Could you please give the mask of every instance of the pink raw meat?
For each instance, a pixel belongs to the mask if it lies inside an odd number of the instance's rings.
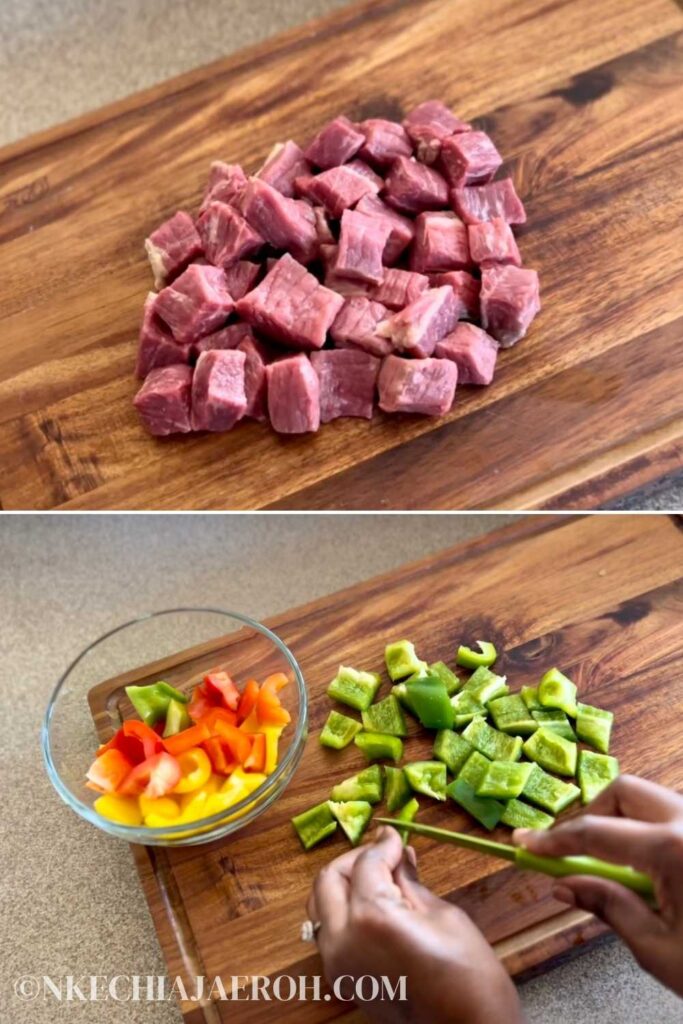
[[[208,182],[199,211],[201,215],[209,204],[214,201],[220,201],[231,205],[235,205],[247,184],[248,180],[241,166],[237,164],[229,164],[219,161],[214,161],[211,166]]]
[[[500,344],[504,349],[510,347],[524,337],[540,306],[538,273],[534,270],[506,265],[483,269],[480,299],[482,325]]]
[[[335,237],[331,229],[327,214],[322,206],[314,206],[313,211],[315,219],[315,227],[319,245],[335,245],[336,241]]]
[[[483,268],[496,264],[512,264],[516,266],[521,266],[521,256],[511,228],[503,219],[494,217],[489,221],[469,225],[467,229],[472,260]]]
[[[358,212],[377,217],[388,224],[391,230],[385,248],[383,256],[383,263],[388,266],[393,265],[400,257],[413,240],[415,232],[413,221],[401,214],[385,203],[377,196],[373,194],[367,194],[361,198],[354,208]]]
[[[336,268],[338,249],[338,244],[320,245],[320,258],[324,268],[324,286],[345,297],[352,296],[363,296],[368,294],[372,286],[365,282],[351,279],[337,273]]]
[[[193,221],[189,214],[179,210],[168,220],[161,225],[145,239],[145,247],[154,277],[154,285],[158,290],[170,281],[194,259],[202,253],[202,243]]]
[[[320,389],[318,377],[307,356],[302,353],[274,362],[266,367],[268,396],[268,413],[272,427],[279,433],[300,433],[317,431],[320,424]]]
[[[453,291],[448,285],[438,288],[428,290],[412,303],[379,325],[377,331],[382,336],[390,338],[395,349],[405,352],[412,357],[421,358],[431,356],[437,342],[454,328],[458,318],[458,304]]]
[[[524,207],[515,190],[513,182],[510,177],[485,184],[452,189],[451,200],[454,209],[466,224],[473,224],[499,217],[511,224],[521,224],[527,222]]]
[[[497,341],[476,325],[468,323],[458,323],[454,331],[437,343],[435,353],[438,358],[450,359],[458,365],[458,384],[489,385],[493,379],[499,346]]]
[[[259,421],[266,421],[267,395],[267,382],[266,365],[267,355],[266,348],[252,337],[241,341],[237,349],[245,354],[244,383],[247,405],[244,415]]]
[[[486,133],[479,131],[470,131],[448,137],[442,144],[440,158],[440,166],[450,185],[456,187],[484,183],[491,180],[503,161],[493,142]]]
[[[176,341],[168,328],[156,314],[155,310],[157,293],[149,292],[145,301],[142,323],[139,338],[136,375],[143,380],[152,369],[165,366],[189,363],[192,350],[191,344],[180,344]]]
[[[384,220],[352,210],[345,210],[341,219],[341,226],[335,271],[340,276],[377,284],[383,280],[384,272],[382,257],[392,227]]]
[[[311,363],[319,379],[320,391],[320,417],[323,424],[340,417],[357,417],[370,419],[372,417],[376,385],[380,364],[379,359],[365,352],[351,349],[336,349],[311,353]]]
[[[247,401],[245,391],[245,352],[237,350],[216,349],[200,353],[195,369],[192,385],[192,429],[218,432],[230,430],[244,414],[247,407]]]
[[[446,359],[429,358],[409,360],[390,354],[383,360],[378,382],[380,407],[386,412],[401,412],[437,416],[445,414],[452,407],[458,376],[457,364]]]
[[[344,210],[355,205],[364,195],[378,192],[379,188],[366,176],[347,166],[339,166],[328,170],[304,180],[296,178],[297,191],[314,203],[322,205],[333,219],[340,219]]]
[[[158,294],[155,311],[169,327],[178,342],[193,342],[224,324],[234,307],[234,303],[227,289],[225,275],[222,269],[207,265],[191,264],[177,279]]]
[[[386,338],[379,336],[376,332],[376,326],[387,318],[387,308],[380,303],[361,296],[347,298],[330,329],[330,334],[337,347],[348,347],[349,345],[362,349],[371,354],[379,356],[388,354],[392,349],[391,342]]]
[[[206,208],[196,224],[207,260],[215,266],[221,266],[226,269],[245,257],[255,255],[264,246],[264,238],[256,232],[250,224],[231,206],[223,202],[213,201]]]
[[[401,156],[412,156],[412,146],[404,128],[398,123],[382,119],[368,119],[358,124],[358,129],[364,134],[365,142],[358,154],[361,158],[381,168],[388,167],[396,159]]]
[[[254,287],[257,279],[261,271],[261,266],[256,263],[242,260],[225,269],[226,282],[228,290],[235,301],[241,298]]]
[[[196,354],[215,349],[235,349],[245,340],[254,337],[251,327],[244,323],[235,323],[200,339],[194,344],[193,349]]]
[[[298,262],[307,263],[316,257],[318,245],[315,216],[312,209],[308,204],[286,197],[264,181],[257,178],[251,178],[240,199],[240,212],[253,228],[275,249],[288,251]]]
[[[305,150],[305,158],[318,167],[324,170],[344,164],[354,156],[365,142],[365,137],[346,116],[340,115],[323,127]]]
[[[443,141],[454,134],[469,131],[471,126],[454,115],[440,100],[429,100],[423,102],[409,112],[403,121],[403,126],[414,145],[418,159],[427,164],[435,162],[439,156]]]
[[[426,210],[436,210],[448,207],[448,185],[445,179],[434,169],[412,159],[400,157],[393,164],[386,178],[384,197],[387,203],[403,212],[416,214]]]
[[[353,171],[368,180],[373,186],[374,193],[378,193],[384,187],[384,180],[371,166],[361,159],[354,159],[346,165],[347,169]]]
[[[460,219],[450,211],[420,213],[415,222],[416,231],[414,243],[410,255],[410,266],[412,270],[423,273],[444,272],[453,269],[463,269],[471,265],[467,228]]]
[[[300,147],[293,140],[289,140],[284,143],[277,143],[271,150],[265,162],[255,176],[264,181],[288,198],[294,198],[294,178],[309,173],[311,169]]]
[[[479,319],[479,303],[480,281],[471,274],[465,271],[450,271],[442,274],[430,275],[429,279],[431,287],[440,287],[448,284],[452,289],[458,303],[458,319],[464,318]]]
[[[399,310],[413,302],[430,287],[429,277],[412,271],[396,268],[387,268],[382,282],[371,289],[368,294],[370,298],[393,310]]]
[[[172,365],[151,370],[134,398],[133,403],[146,429],[154,436],[164,436],[174,433],[188,433],[191,429],[191,394],[193,371],[189,365]]]

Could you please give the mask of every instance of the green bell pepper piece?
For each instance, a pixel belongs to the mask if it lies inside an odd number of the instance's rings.
[[[445,763],[449,771],[453,774],[457,774],[473,750],[471,744],[459,734],[451,730],[440,730],[436,735],[433,748],[433,754],[436,759]]]
[[[381,770],[379,765],[372,765],[359,773],[344,780],[333,787],[329,798],[334,802],[359,801],[365,801],[371,804],[380,803],[383,793],[383,782]]]
[[[320,744],[331,749],[341,750],[351,743],[355,735],[361,731],[362,727],[361,723],[332,709],[329,714],[319,738]]]
[[[556,668],[552,668],[543,675],[538,688],[538,700],[543,707],[558,708],[572,717],[576,717],[577,711],[576,695],[577,691],[576,685]]]
[[[445,764],[439,761],[420,761],[405,765],[404,772],[408,782],[414,791],[444,802],[446,798],[447,772]]]
[[[617,759],[612,756],[582,749],[579,753],[578,766],[578,779],[581,790],[582,801],[585,805],[591,801],[619,775],[619,764]]]
[[[449,697],[455,694],[462,686],[462,680],[441,660],[430,665],[428,671],[428,675],[437,677],[445,686]]]
[[[523,700],[526,706],[529,711],[542,710],[542,706],[538,699],[538,688],[530,686],[522,686],[520,693]]]
[[[542,725],[533,735],[526,740],[523,746],[524,752],[528,758],[538,763],[542,768],[560,775],[573,776],[576,772],[578,748],[576,744],[565,739],[556,732]]]
[[[465,725],[477,717],[486,715],[486,708],[469,693],[463,690],[451,698],[451,703],[454,713],[454,725],[458,727]]]
[[[379,675],[375,673],[359,671],[347,666],[340,666],[337,675],[328,686],[327,693],[332,698],[357,710],[362,711],[367,709],[373,701],[381,682]]]
[[[538,711],[532,711],[531,716],[538,726],[542,726],[555,732],[567,740],[576,742],[577,737],[566,713],[558,709],[546,709]]]
[[[475,669],[481,666],[486,667],[490,666],[496,661],[497,653],[495,646],[489,642],[480,640],[475,642],[480,649],[478,653],[469,647],[461,645],[458,649],[456,657],[457,664],[470,669]]]
[[[520,694],[512,694],[491,700],[488,706],[489,711],[496,727],[503,732],[515,735],[529,735],[537,729],[538,725],[531,715]]]
[[[324,802],[298,815],[291,819],[293,825],[305,850],[308,850],[336,831],[337,823],[329,807],[328,802]]]
[[[398,768],[386,765],[384,769],[385,773],[385,790],[386,802],[388,810],[392,812],[404,806],[411,797],[411,788],[407,780],[404,772],[402,768]]]
[[[506,683],[506,677],[497,675],[482,665],[475,671],[464,685],[462,692],[467,692],[480,703],[486,705],[491,700],[509,694],[509,688]]]
[[[467,783],[476,791],[481,781],[485,775],[491,762],[490,760],[478,751],[473,751],[456,776]]]
[[[186,728],[188,728],[192,725],[192,721],[188,712],[185,704],[178,701],[174,698],[170,698],[166,714],[165,727],[163,733],[163,737],[168,737],[176,734]]]
[[[512,761],[518,761],[521,756],[523,741],[519,736],[512,737],[493,728],[482,718],[477,717],[472,720],[462,734],[471,745],[491,760]]]
[[[361,749],[369,761],[384,759],[390,759],[396,762],[400,761],[403,755],[403,744],[401,738],[373,732],[361,732],[354,739],[355,744]]]
[[[603,754],[608,754],[611,731],[614,717],[614,713],[578,702],[577,709],[576,729],[579,739],[591,745]]]
[[[517,797],[521,794],[532,770],[532,763],[525,762],[493,761],[488,765],[487,770],[476,789],[477,796],[490,797],[507,800]]]
[[[504,803],[491,798],[478,797],[473,786],[462,778],[458,777],[448,786],[446,791],[448,796],[486,828],[490,830],[494,829],[500,820],[504,810]]]
[[[502,823],[512,828],[537,828],[542,829],[549,828],[555,821],[554,817],[517,799],[513,798],[506,803],[501,819]]]
[[[408,822],[413,821],[417,814],[419,809],[419,804],[417,798],[412,798],[403,806],[395,816],[397,820]],[[399,829],[396,830],[401,834],[403,845],[407,845],[408,839],[407,831]]]
[[[406,640],[401,640],[385,646],[385,661],[388,673],[392,682],[396,682],[416,673],[424,672],[428,665],[418,658],[413,643]]]
[[[160,681],[153,684],[142,686],[128,685],[125,690],[127,696],[142,721],[151,726],[166,715],[170,700],[175,700],[182,704],[188,703],[189,698],[166,682]]]
[[[406,691],[405,699],[410,709],[425,728],[434,729],[452,728],[454,721],[454,711],[445,686],[437,676],[423,675],[405,683]]]
[[[362,712],[362,718],[363,726],[366,731],[403,737],[407,736],[407,725],[401,706],[395,695],[391,694]]]
[[[565,809],[579,797],[580,791],[576,785],[566,782],[546,773],[538,764],[534,764],[522,794],[524,798],[556,815]]]
[[[341,826],[352,846],[357,846],[365,831],[372,816],[372,807],[370,803],[360,800],[341,802],[328,801],[329,809]]]

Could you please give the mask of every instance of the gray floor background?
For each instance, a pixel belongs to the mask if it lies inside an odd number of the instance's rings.
[[[0,521],[0,740],[0,1021],[15,1024],[59,1024],[73,1020],[90,1024],[179,1024],[180,1016],[173,1004],[23,1003],[12,994],[13,981],[23,975],[161,974],[164,970],[157,940],[127,847],[82,821],[59,801],[42,769],[38,732],[47,701],[57,677],[84,646],[110,628],[141,613],[173,606],[211,603],[263,618],[484,532],[514,518],[510,516],[194,516],[4,516]],[[620,944],[613,942],[521,987],[529,1024],[670,1024],[683,1019],[683,1004],[642,973]]]

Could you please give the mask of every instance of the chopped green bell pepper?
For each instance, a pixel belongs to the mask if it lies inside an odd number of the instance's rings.
[[[418,658],[413,643],[406,640],[401,640],[385,646],[385,661],[388,673],[392,682],[396,682],[416,673],[420,673],[426,670],[427,664]]]
[[[504,804],[494,799],[477,796],[473,786],[462,778],[458,777],[447,787],[446,794],[488,830],[494,829],[500,820],[504,810]]]
[[[450,772],[456,775],[474,749],[469,742],[456,732],[447,729],[439,731],[436,735],[433,748],[434,757],[445,764]]]
[[[524,798],[552,813],[557,815],[577,799],[580,794],[579,788],[575,785],[556,778],[546,773],[538,764],[534,764],[522,794]]]
[[[371,804],[380,802],[383,794],[383,781],[380,765],[372,765],[359,773],[342,781],[334,786],[329,797],[334,802],[359,801],[365,801]]]
[[[357,710],[362,711],[367,709],[373,701],[381,682],[379,675],[375,673],[359,671],[349,667],[340,665],[337,675],[328,686],[327,692],[328,696]]]
[[[411,763],[404,766],[404,773],[409,784],[414,791],[444,802],[446,798],[447,772],[445,764],[439,761],[421,761]]]
[[[469,693],[463,690],[451,698],[451,703],[454,713],[454,725],[458,727],[465,725],[477,717],[486,715],[486,708]]]
[[[506,677],[497,675],[482,665],[475,671],[464,685],[462,692],[467,692],[480,703],[486,705],[491,700],[508,694],[509,688],[506,683]]]
[[[329,714],[319,738],[320,744],[332,749],[341,750],[351,743],[355,735],[361,731],[363,725],[355,720],[332,709]]]
[[[542,829],[549,828],[555,821],[554,817],[517,799],[513,798],[506,803],[501,819],[502,823],[512,828],[535,828]]]
[[[576,699],[577,689],[576,685],[556,668],[552,668],[543,675],[538,688],[538,700],[543,707],[558,708],[572,717],[576,717],[577,711]]]
[[[560,775],[574,775],[576,771],[578,749],[576,744],[565,739],[556,732],[541,725],[534,734],[525,741],[523,749],[527,757],[536,762],[543,768]]]
[[[366,731],[403,737],[407,736],[407,724],[400,704],[395,695],[391,694],[376,704],[371,704],[369,708],[362,711],[363,726]]]
[[[396,815],[396,820],[408,822],[413,821],[417,814],[419,809],[419,804],[416,798],[412,798],[400,809]],[[396,830],[401,834],[403,845],[407,845],[408,839],[407,831],[399,829]]]
[[[591,745],[603,754],[608,754],[611,731],[614,717],[613,713],[579,702],[577,708],[576,728],[579,739]]]
[[[332,814],[341,826],[352,846],[357,846],[365,831],[372,816],[372,806],[368,802],[360,800],[341,802],[327,801]]]
[[[522,686],[520,693],[523,700],[526,706],[529,711],[542,710],[542,706],[538,699],[538,688],[530,686]]]
[[[396,762],[400,761],[403,755],[403,744],[401,738],[373,732],[361,732],[354,739],[355,744],[361,749],[369,761],[384,759],[390,759]]]
[[[402,807],[411,798],[411,788],[407,780],[404,772],[402,768],[398,768],[386,765],[384,768],[385,774],[385,790],[386,802],[388,810],[392,812]]]
[[[515,735],[531,735],[538,726],[519,693],[492,699],[487,707],[496,727],[503,732]]]
[[[166,715],[170,700],[174,700],[182,704],[188,703],[189,698],[166,682],[160,681],[153,684],[142,686],[126,686],[125,691],[128,698],[139,716],[145,724],[152,726]]]
[[[486,773],[490,764],[490,760],[478,751],[473,751],[458,773],[457,777],[472,786],[475,791]]]
[[[619,775],[619,764],[617,759],[609,755],[581,749],[579,753],[578,766],[578,779],[581,790],[582,801],[585,805],[591,801]]]
[[[576,742],[577,737],[566,713],[558,709],[550,709],[546,708],[539,711],[532,711],[531,716],[538,726],[542,726],[555,732],[567,740]]]
[[[479,652],[475,651],[467,646],[461,645],[458,649],[456,657],[457,664],[470,669],[475,669],[481,666],[488,667],[492,665],[496,660],[497,656],[497,652],[493,643],[479,640],[475,642],[479,648]]]
[[[436,676],[445,686],[449,697],[456,693],[462,687],[462,681],[442,660],[429,665],[428,674],[431,676]]]
[[[330,809],[328,802],[324,802],[292,818],[292,823],[304,848],[308,850],[336,831],[337,823]]]
[[[427,674],[405,682],[406,691],[405,699],[408,706],[425,728],[436,729],[451,728],[454,723],[454,711],[445,686],[438,677]]]
[[[526,762],[493,761],[487,766],[487,770],[476,789],[477,796],[490,797],[507,800],[517,797],[521,794],[532,770],[533,764]]]
[[[181,703],[172,697],[169,701],[166,713],[165,728],[164,726],[163,737],[169,737],[191,726],[192,722],[185,703]]]
[[[512,737],[493,728],[482,718],[474,718],[463,732],[464,737],[473,747],[491,760],[512,761],[518,761],[521,756],[523,742],[520,736]]]

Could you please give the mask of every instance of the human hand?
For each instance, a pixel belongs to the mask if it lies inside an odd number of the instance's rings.
[[[588,876],[573,876],[561,879],[552,890],[556,899],[591,912],[603,920],[623,939],[641,966],[683,997],[683,797],[659,785],[628,775],[619,777],[589,805],[588,812],[546,831],[516,830],[512,839],[535,854],[546,856],[589,855],[619,864],[627,864],[649,875],[654,881],[657,908],[656,912],[637,894],[614,882]]]
[[[436,896],[418,882],[414,849],[403,846],[395,829],[386,826],[378,831],[374,842],[347,852],[326,866],[317,877],[307,904],[308,918],[321,924],[316,938],[329,984],[343,976],[389,978],[393,989],[402,975],[406,977],[406,1000],[362,1002],[363,1011],[373,1021],[423,1024],[488,1024],[492,1021],[521,1024],[523,1017],[515,987],[483,935],[463,911]],[[344,985],[344,998],[353,993]]]

